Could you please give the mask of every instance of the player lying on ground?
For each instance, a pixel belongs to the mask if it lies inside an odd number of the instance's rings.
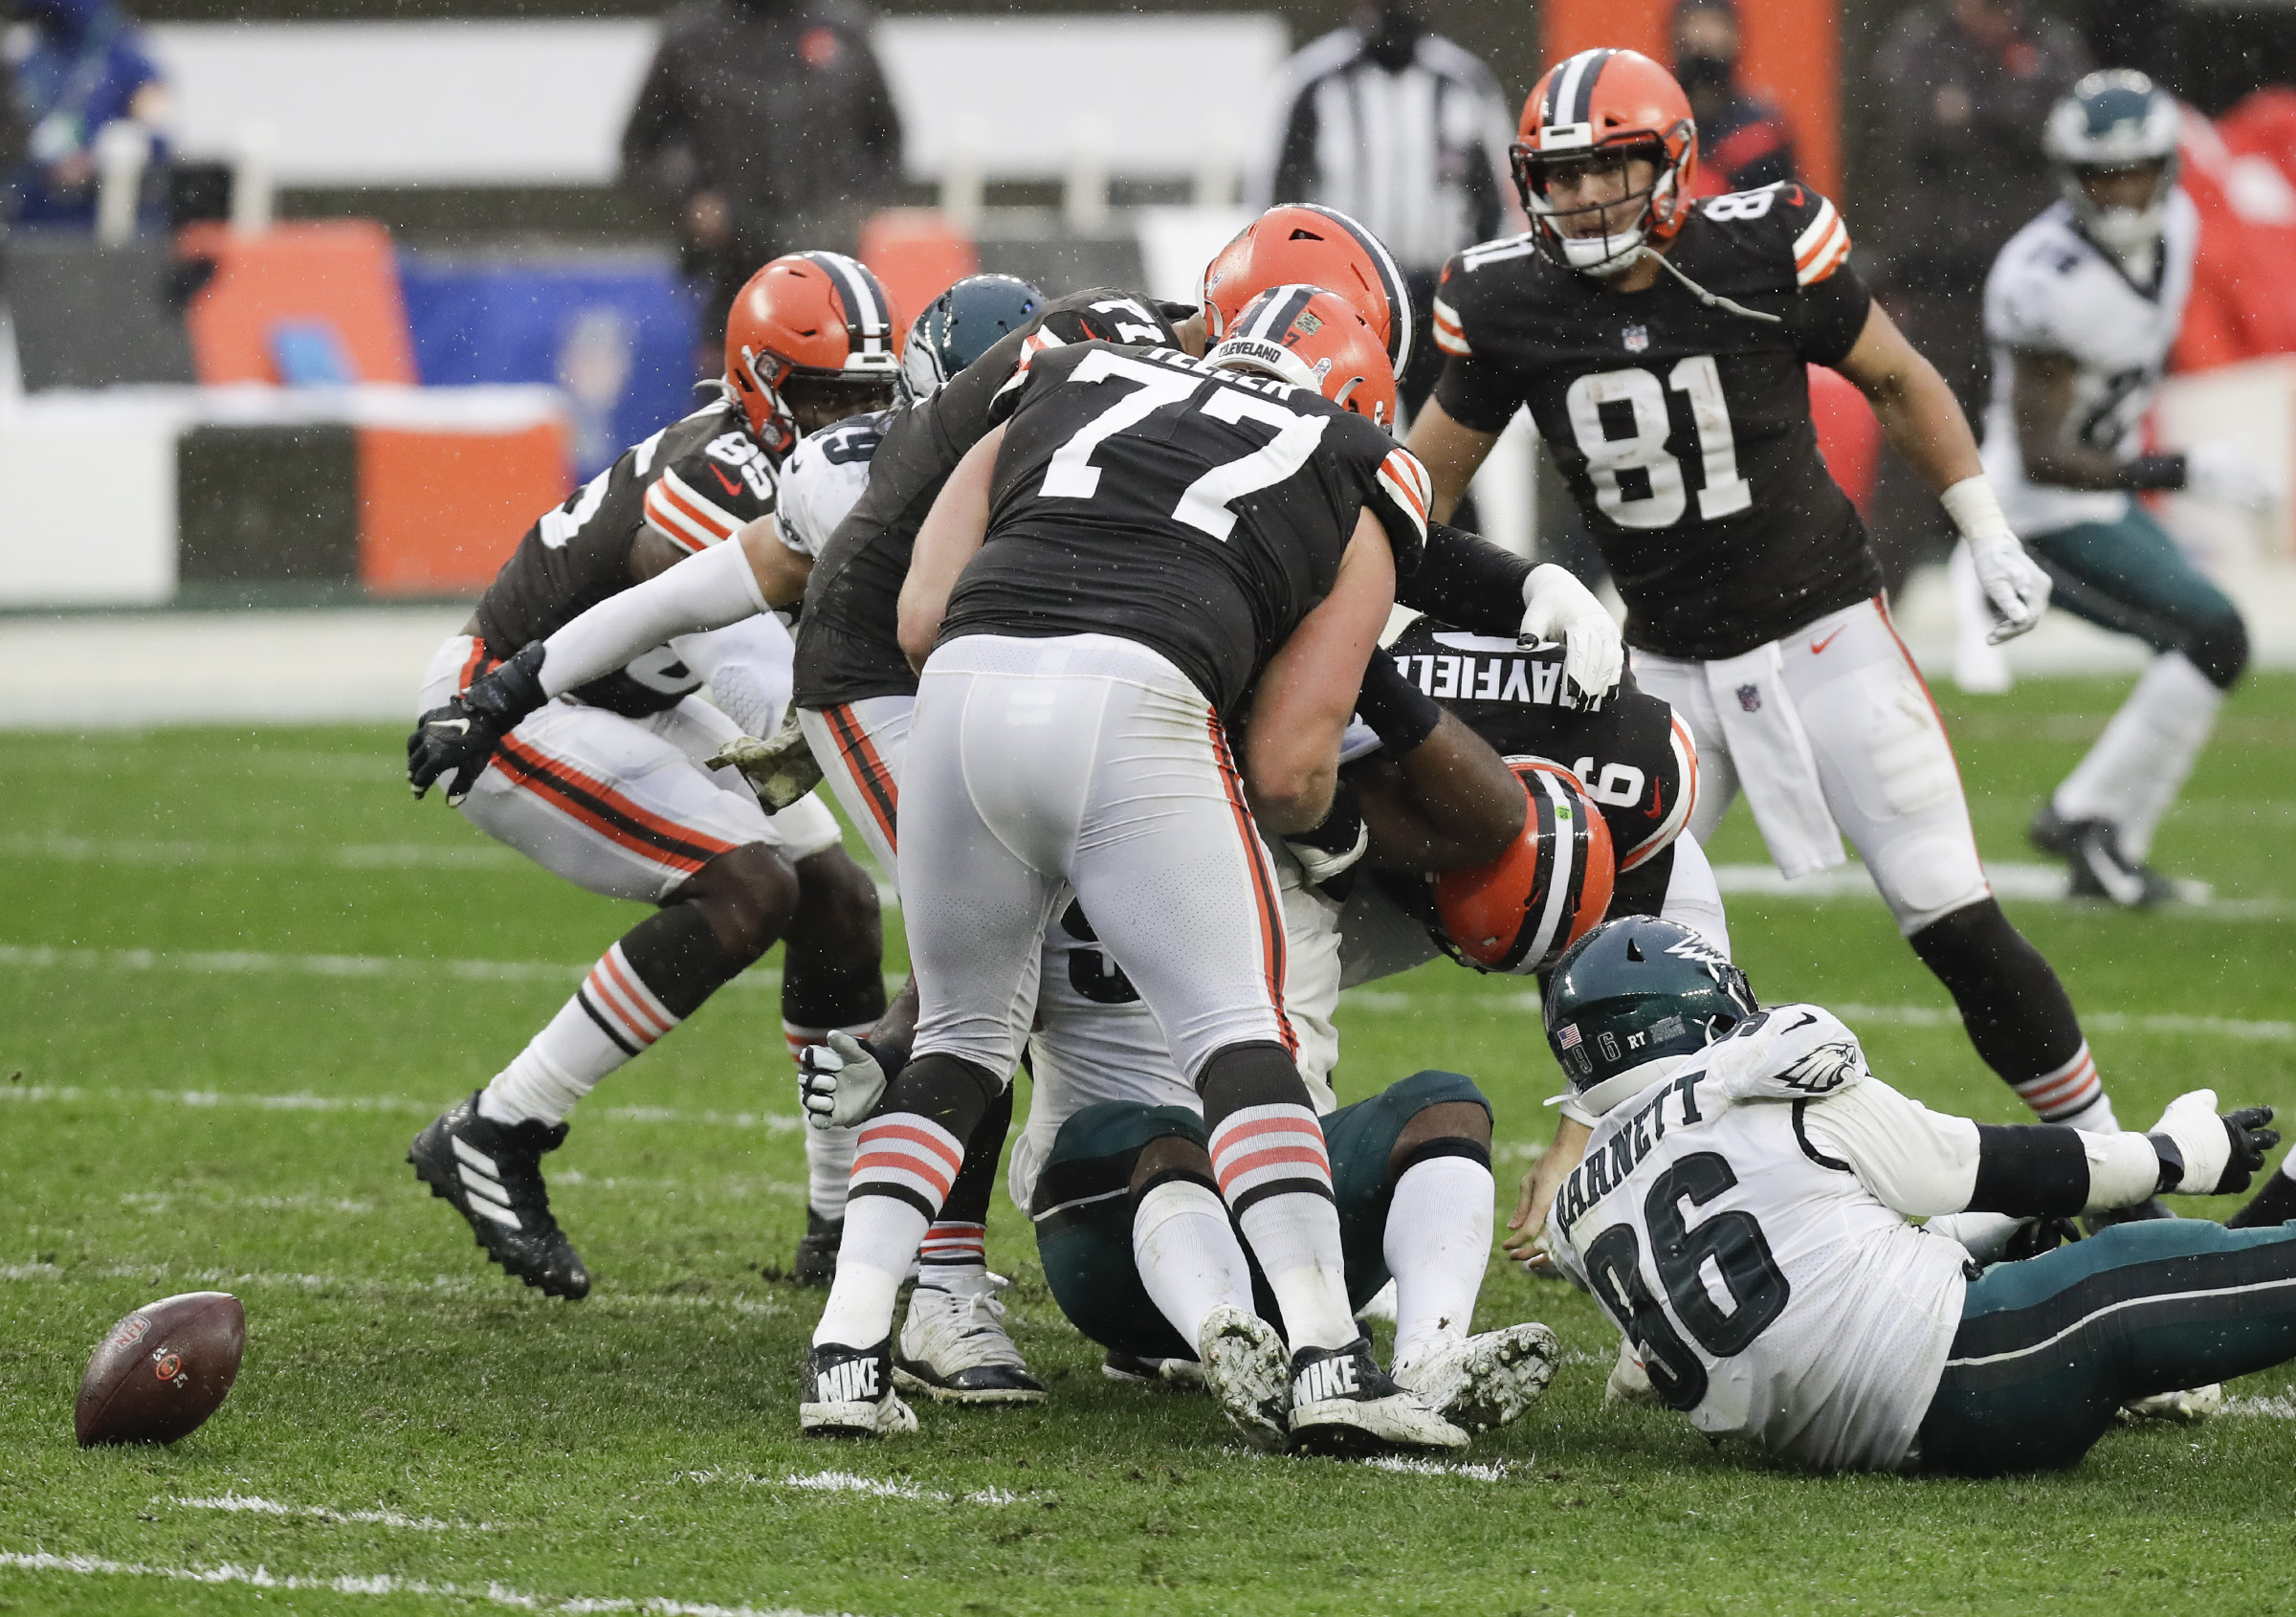
[[[1880,602],[1881,573],[1855,511],[1819,456],[1805,366],[1836,367],[1870,398],[1892,446],[1929,477],[1967,537],[2003,635],[2027,630],[2044,608],[2049,585],[1999,515],[1966,423],[1945,384],[1875,305],[1849,259],[1848,234],[1831,202],[1793,184],[1693,202],[1697,139],[1688,101],[1666,71],[1631,51],[1581,52],[1552,68],[1527,101],[1515,162],[1532,231],[1464,251],[1446,266],[1434,320],[1446,370],[1409,437],[1435,480],[1434,517],[1446,517],[1516,408],[1527,405],[1600,544],[1630,613],[1625,632],[1644,689],[1670,703],[1694,736],[1703,774],[1690,833],[1704,843],[1742,788],[1780,872],[1795,876],[1841,863],[1845,829],[1915,953],[1949,988],[1978,1053],[2044,1119],[2109,1132],[2118,1128],[2067,995],[2043,957],[2009,924],[1986,883],[1947,735]]]
[[[419,1176],[467,1218],[480,1246],[509,1273],[553,1296],[584,1296],[589,1276],[550,1210],[539,1160],[564,1141],[567,1115],[599,1080],[655,1043],[781,938],[787,938],[781,1008],[791,1040],[870,1024],[885,1007],[874,883],[843,850],[834,815],[811,798],[769,815],[740,776],[711,774],[703,763],[746,729],[773,728],[789,697],[791,645],[777,620],[759,616],[707,634],[645,636],[575,680],[544,689],[543,642],[588,609],[674,568],[682,558],[732,557],[737,531],[772,518],[779,467],[803,432],[891,395],[901,334],[899,319],[868,271],[833,253],[777,258],[746,285],[729,320],[726,376],[717,400],[631,449],[528,531],[466,626],[432,660],[408,758],[416,796],[443,778],[449,802],[480,829],[587,891],[658,906],[602,957],[575,996],[491,1083],[421,1132],[408,1155]],[[693,695],[706,678],[720,706]]]
[[[1758,1008],[1743,976],[1683,927],[1638,918],[1592,933],[1557,967],[1545,1006],[1550,1043],[1593,1139],[1554,1203],[1555,1258],[1625,1334],[1662,1399],[1712,1435],[1746,1435],[1780,1456],[1817,1469],[1926,1469],[1977,1475],[2074,1465],[2130,1401],[2255,1372],[2296,1357],[2296,1227],[2235,1231],[2202,1219],[2122,1223],[2073,1246],[1978,1272],[2022,1224],[2136,1205],[2163,1191],[2211,1195],[2242,1189],[2278,1139],[2265,1107],[2219,1116],[2211,1090],[2179,1096],[2150,1134],[1991,1126],[1931,1112],[1870,1074],[1855,1034],[1821,1007]]]
[[[2148,453],[2143,430],[2181,322],[2199,240],[2198,214],[2176,182],[2179,117],[2175,100],[2138,73],[2120,69],[2085,78],[2051,113],[2043,144],[2064,196],[2007,243],[1987,280],[1986,320],[1995,377],[1983,454],[2007,516],[2055,582],[2051,601],[2094,624],[2143,639],[2155,659],[2093,748],[2041,808],[2029,831],[2036,846],[2069,861],[2074,893],[2138,906],[2175,897],[2175,885],[2146,865],[2153,834],[2204,748],[2224,698],[2247,666],[2248,636],[2236,606],[2193,565],[2134,496],[2166,488],[2257,510],[2268,507],[2279,494],[2264,470],[2229,443],[2203,443],[2182,453]],[[1970,570],[1957,551],[1956,576]]]
[[[1284,834],[1313,829],[1331,808],[1340,736],[1379,631],[1424,540],[1420,469],[1386,437],[1395,388],[1384,353],[1363,319],[1334,295],[1304,287],[1269,292],[1211,360],[1094,343],[1038,352],[1005,390],[1009,417],[966,454],[921,531],[898,609],[902,648],[923,669],[905,780],[901,883],[921,1003],[916,1050],[864,1131],[836,1279],[807,1360],[801,1423],[809,1431],[878,1432],[915,1425],[889,1384],[893,1289],[953,1178],[974,1126],[1011,1081],[1047,928],[1071,890],[1156,1014],[1203,1103],[1216,1175],[1277,1296],[1292,1342],[1292,1434],[1446,1446],[1456,1433],[1376,1365],[1348,1308],[1329,1164],[1282,1008],[1283,916],[1257,826]],[[1222,363],[1248,348],[1309,385],[1255,382]],[[1228,755],[1223,717],[1241,719],[1252,692],[1242,765]]]

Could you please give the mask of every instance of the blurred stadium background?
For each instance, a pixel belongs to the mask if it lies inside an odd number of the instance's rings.
[[[639,0],[18,0],[8,60],[20,78],[0,152],[14,184],[0,275],[0,723],[403,717],[424,656],[540,510],[682,408],[712,342],[709,266],[659,162],[626,159],[626,134],[667,22]],[[1189,299],[1200,265],[1267,189],[1290,52],[1358,15],[1341,0],[1260,11],[1182,8],[1072,12],[995,7],[789,5],[799,55],[827,67],[847,36],[874,48],[899,130],[890,175],[780,223],[777,244],[857,248],[912,310],[972,267],[1020,274],[1055,292],[1099,281]],[[1842,198],[1854,233],[1903,266],[1936,193],[1910,178],[1877,58],[1920,19],[2007,17],[2021,34],[2153,72],[2197,110],[2185,177],[2207,217],[2199,288],[2160,420],[2171,437],[2230,438],[2282,468],[2296,457],[2296,5],[2071,0],[2054,11],[1979,0],[1744,0],[1742,79],[1791,135],[1803,176]],[[1629,43],[1668,57],[1670,0],[1419,0],[1415,16],[1489,64],[1512,113],[1545,58],[1591,43]],[[2167,502],[2170,524],[2243,603],[2264,665],[2296,661],[2296,515],[2231,516]],[[147,57],[160,94],[119,100],[110,129],[43,122],[29,76],[59,29],[114,33],[112,64]],[[1525,436],[1477,484],[1484,529],[1521,549],[1569,527]],[[2058,615],[2012,653],[2020,671],[2132,669],[2141,653]],[[1820,399],[1837,473],[1870,503],[1883,453],[1863,404],[1843,389]],[[1937,567],[1917,569],[1899,612],[1925,661],[1950,668],[1954,620]],[[24,184],[64,141],[88,177],[77,210],[28,207]],[[740,14],[749,0],[701,0],[666,26]]]

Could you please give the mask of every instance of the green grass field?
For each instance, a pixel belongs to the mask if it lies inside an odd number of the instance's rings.
[[[819,1298],[778,1278],[803,1221],[802,1142],[770,980],[757,972],[593,1096],[551,1167],[557,1206],[598,1281],[588,1301],[554,1305],[504,1279],[401,1163],[412,1131],[507,1060],[635,911],[566,890],[403,787],[395,729],[0,737],[0,778],[12,783],[0,859],[0,1611],[847,1611],[882,1617],[948,1612],[2265,1612],[2296,1609],[2296,1378],[2277,1371],[2234,1387],[2236,1411],[2204,1427],[2116,1431],[2076,1473],[1996,1483],[1799,1476],[1708,1442],[1676,1416],[1601,1406],[1613,1338],[1585,1298],[1493,1263],[1479,1323],[1545,1318],[1572,1351],[1543,1405],[1451,1467],[1413,1472],[1252,1455],[1203,1403],[1112,1385],[1046,1297],[1026,1222],[999,1195],[991,1262],[1015,1277],[1014,1333],[1054,1393],[1040,1410],[921,1412],[919,1436],[867,1449],[806,1444],[795,1432],[799,1357]],[[2296,1108],[2296,678],[2268,676],[2239,694],[2156,858],[2217,885],[2209,910],[2139,917],[2033,901],[2009,906],[2072,987],[2125,1123],[2142,1127],[2187,1087]],[[2015,1097],[1982,1070],[1877,901],[1735,900],[1736,952],[1762,994],[1848,1006],[1879,1073],[1933,1105],[2019,1121]],[[1503,1194],[1550,1129],[1553,1074],[1518,985],[1438,964],[1363,994],[1344,1011],[1343,1099],[1429,1064],[1475,1074],[1496,1101]],[[84,1360],[111,1321],[155,1296],[214,1286],[244,1298],[251,1344],[232,1400],[206,1429],[168,1451],[77,1451],[69,1411]],[[1949,704],[1985,852],[2022,861],[2024,817],[2111,711],[2122,683],[2068,680]],[[1760,858],[1741,811],[1715,845],[1721,861]]]

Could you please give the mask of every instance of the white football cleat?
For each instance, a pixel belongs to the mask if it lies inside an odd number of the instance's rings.
[[[1367,1338],[1335,1349],[1303,1348],[1292,1358],[1290,1429],[1293,1448],[1306,1452],[1352,1456],[1392,1448],[1453,1451],[1468,1446],[1468,1434],[1444,1417],[1419,1394],[1403,1387],[1379,1367]]]
[[[991,1275],[966,1275],[941,1287],[921,1282],[914,1289],[892,1367],[896,1385],[939,1401],[970,1405],[1037,1404],[1046,1401],[1046,1388],[1032,1376],[1004,1324],[1005,1309],[995,1294],[1007,1282]]]
[[[1212,1393],[1227,1419],[1247,1440],[1269,1451],[1282,1451],[1288,1440],[1287,1418],[1290,1409],[1292,1377],[1287,1354],[1279,1335],[1269,1322],[1232,1305],[1220,1305],[1207,1314],[1200,1333],[1199,1349],[1203,1384]]]
[[[809,1347],[805,1363],[800,1409],[800,1429],[807,1436],[839,1437],[878,1437],[916,1431],[918,1422],[892,1385],[891,1344],[889,1340],[866,1350],[828,1342]]]
[[[2181,1424],[2197,1424],[2221,1412],[2225,1395],[2219,1383],[2193,1389],[2168,1392],[2131,1401],[2122,1407],[2121,1415],[2128,1422],[2164,1421]]]
[[[1552,1330],[1537,1322],[1526,1322],[1455,1340],[1427,1359],[1394,1372],[1397,1384],[1417,1394],[1445,1418],[1470,1433],[1493,1429],[1516,1420],[1538,1399],[1550,1382],[1561,1354],[1559,1344]]]

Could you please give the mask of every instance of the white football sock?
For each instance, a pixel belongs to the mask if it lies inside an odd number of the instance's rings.
[[[843,1217],[859,1131],[857,1124],[852,1128],[823,1130],[807,1127],[805,1138],[809,1208],[831,1222]],[[809,1045],[825,1042],[829,1030],[799,1026],[784,1019],[781,1026],[794,1064],[800,1051]],[[838,1030],[857,1039],[867,1034],[873,1023],[861,1023]]]
[[[2170,653],[2157,656],[2086,756],[2052,795],[2056,813],[2067,820],[2103,819],[2115,826],[2124,855],[2140,862],[2149,853],[2154,831],[2192,769],[2214,726],[2224,697],[2182,653]]]
[[[1191,1349],[1199,1343],[1203,1319],[1217,1307],[1229,1304],[1248,1313],[1254,1312],[1247,1264],[1224,1203],[1210,1187],[1192,1181],[1174,1179],[1158,1184],[1139,1199],[1133,1220],[1132,1244],[1136,1266],[1148,1296]]]
[[[897,1291],[929,1224],[925,1215],[905,1200],[879,1194],[855,1197],[848,1204],[845,1229],[829,1296],[811,1339],[813,1344],[834,1343],[856,1348],[872,1348],[892,1334]]]
[[[1489,1166],[1466,1157],[1443,1156],[1416,1163],[1398,1180],[1383,1233],[1381,1252],[1398,1287],[1394,1366],[1399,1372],[1468,1335],[1490,1248],[1494,1216],[1494,1178]]]
[[[594,966],[576,994],[512,1062],[489,1083],[479,1099],[478,1112],[493,1121],[513,1124],[531,1119],[555,1125],[605,1076],[644,1051],[679,1023],[630,968],[618,941]]]
[[[1326,1197],[1300,1192],[1268,1196],[1238,1214],[1236,1219],[1259,1262],[1278,1303],[1292,1349],[1342,1347],[1362,1334],[1349,1308],[1336,1205]]]

